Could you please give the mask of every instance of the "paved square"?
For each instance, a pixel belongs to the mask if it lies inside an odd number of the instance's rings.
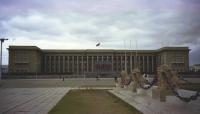
[[[6,89],[0,88],[0,113],[3,114],[44,114],[48,113],[48,112],[70,89],[65,87],[66,88],[4,88]]]

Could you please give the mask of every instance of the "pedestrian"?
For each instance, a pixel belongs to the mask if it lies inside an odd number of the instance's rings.
[[[96,78],[97,82],[99,80],[99,76],[97,74]]]
[[[115,75],[114,79],[117,84],[118,82],[117,75],[116,77]]]
[[[62,76],[63,82],[64,80],[64,76]]]

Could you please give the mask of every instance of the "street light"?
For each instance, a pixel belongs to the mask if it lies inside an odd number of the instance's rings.
[[[9,39],[1,38],[0,37],[1,45],[1,49],[0,62],[0,81],[2,77],[2,46],[4,41]]]

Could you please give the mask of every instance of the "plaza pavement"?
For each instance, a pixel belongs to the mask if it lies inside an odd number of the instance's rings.
[[[0,114],[44,114],[48,113],[51,109],[70,89],[68,88],[27,88],[1,88],[0,91]]]

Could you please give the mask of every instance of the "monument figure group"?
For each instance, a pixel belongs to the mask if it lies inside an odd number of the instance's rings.
[[[157,74],[153,77],[153,81],[149,82],[145,77],[143,77],[139,69],[137,68],[133,69],[133,73],[132,71],[129,76],[126,70],[123,70],[120,74],[120,81],[118,81],[120,85],[121,88],[130,87],[131,85],[131,91],[133,92],[137,92],[137,88],[141,88],[145,90],[149,89],[154,86],[155,88],[152,89],[152,97],[159,97],[161,102],[165,102],[166,100],[166,96],[170,94],[173,94],[181,100],[185,102],[189,102],[193,100],[195,100],[200,96],[200,92],[198,91],[193,95],[189,97],[182,97],[177,91],[179,88],[180,90],[180,85],[186,82],[186,83],[190,83],[180,78],[179,78],[178,74],[174,71],[167,65],[161,65],[161,66],[157,68]]]

